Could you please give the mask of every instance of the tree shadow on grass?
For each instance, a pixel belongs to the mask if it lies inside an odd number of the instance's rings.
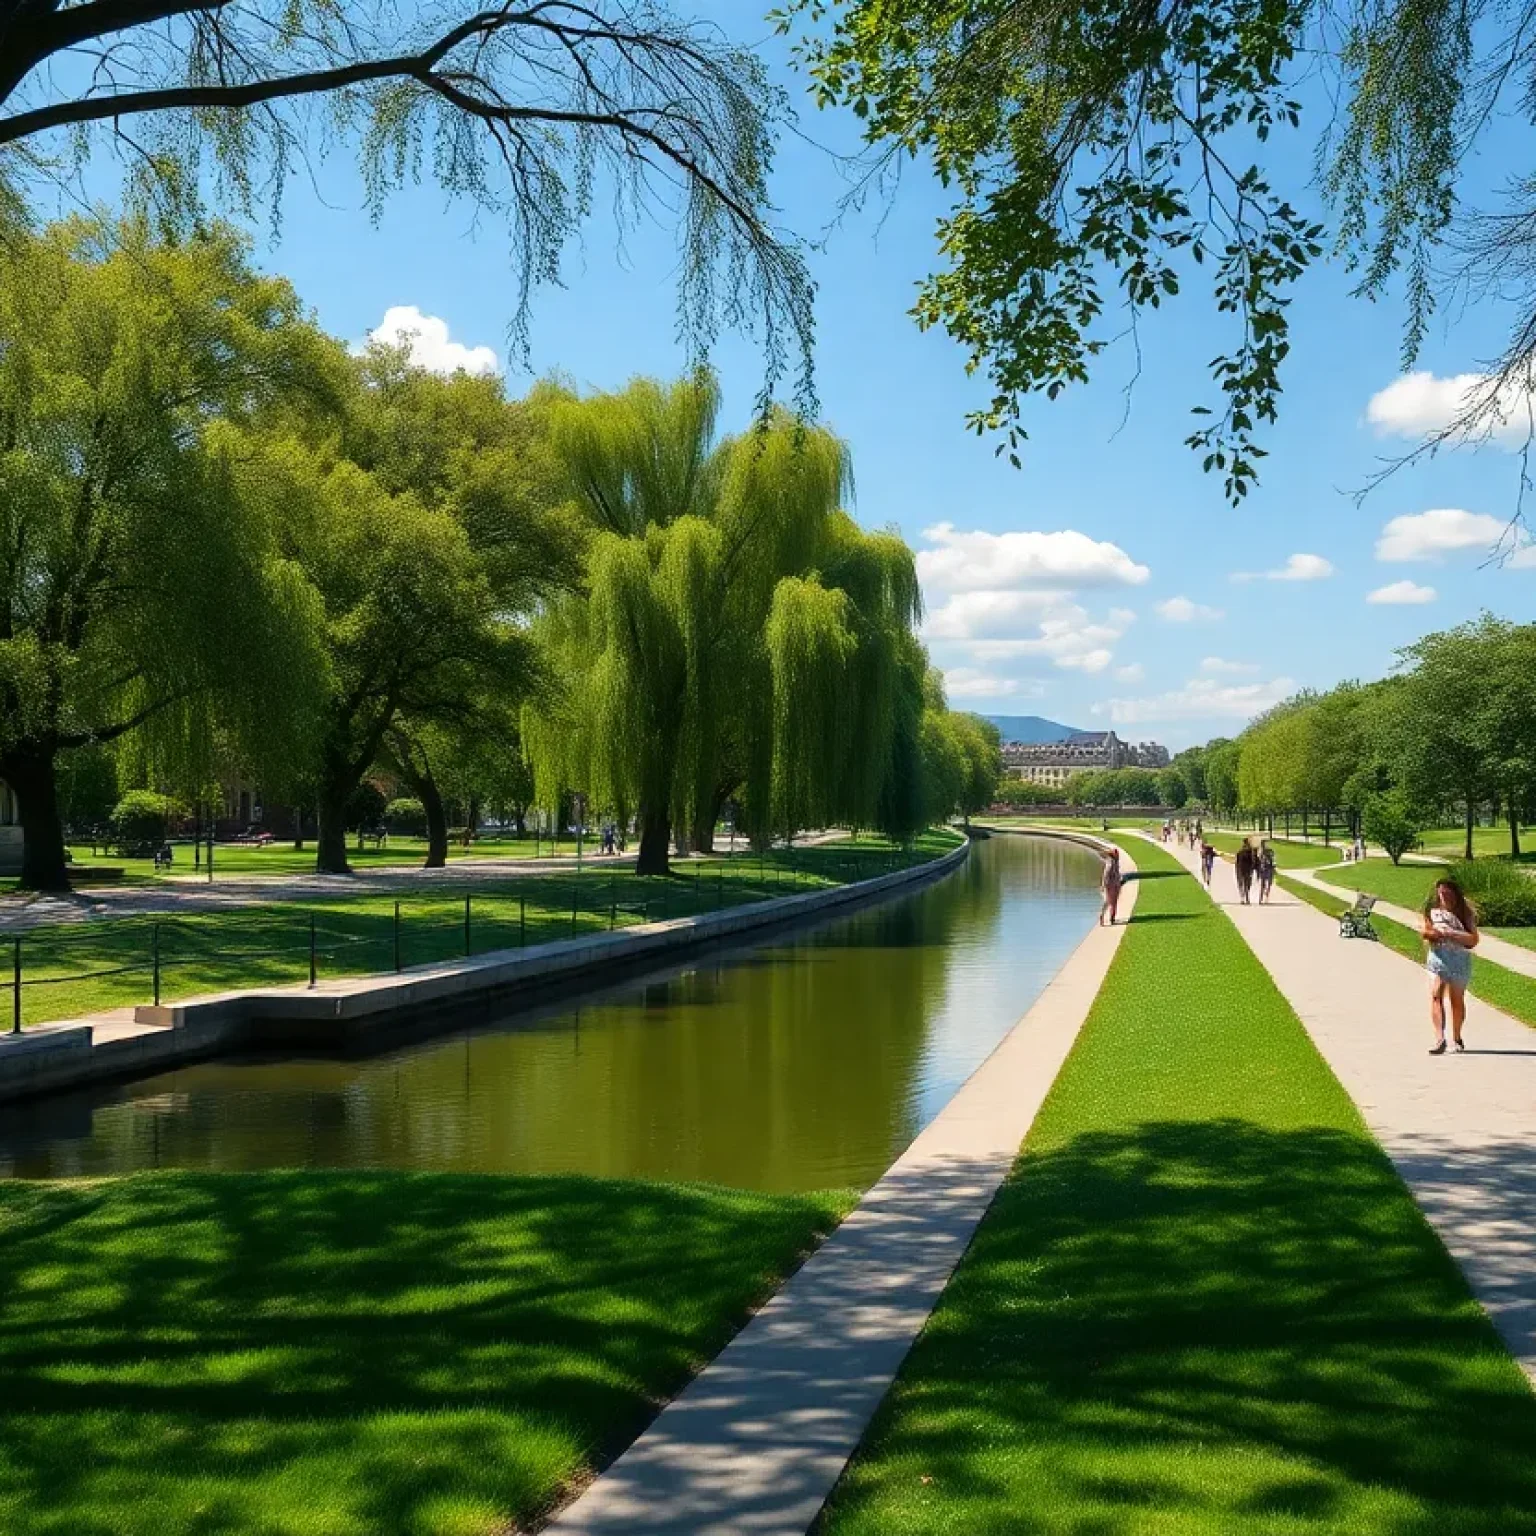
[[[830,1220],[834,1201],[591,1180],[376,1174],[148,1175],[100,1185],[0,1185],[0,1526],[10,1536],[155,1536],[225,1533],[503,1531],[544,1509],[573,1475],[616,1452],[727,1338]]]
[[[1230,1536],[1251,1532],[1380,1532],[1384,1536],[1524,1536],[1536,1530],[1536,1399],[1377,1147],[1365,1137],[1320,1129],[1267,1130],[1246,1121],[1157,1123],[1089,1135],[1026,1157],[998,1198],[816,1530],[824,1536],[1067,1531],[1122,1536],[1150,1530]],[[1508,1148],[1509,1163],[1530,1166],[1529,1148]]]

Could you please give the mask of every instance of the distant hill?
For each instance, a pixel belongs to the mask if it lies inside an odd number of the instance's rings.
[[[1013,743],[1036,744],[1062,741],[1079,729],[1036,716],[987,715],[983,717],[996,725],[1001,733],[1004,744]]]

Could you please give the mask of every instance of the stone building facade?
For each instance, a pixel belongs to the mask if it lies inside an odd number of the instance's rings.
[[[1064,741],[1032,744],[1011,743],[1002,747],[1005,769],[1009,776],[1052,787],[1063,785],[1074,773],[1126,767],[1160,768],[1168,765],[1170,758],[1166,748],[1153,742],[1131,743],[1122,741],[1113,731],[1072,733]]]

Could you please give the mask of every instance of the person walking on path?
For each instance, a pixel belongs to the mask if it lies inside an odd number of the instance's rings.
[[[1473,909],[1456,880],[1446,879],[1439,881],[1425,904],[1421,936],[1427,945],[1426,966],[1431,982],[1430,1018],[1436,1041],[1429,1054],[1440,1055],[1447,1050],[1445,1031],[1447,1002],[1449,1006],[1453,1042],[1458,1053],[1464,1050],[1463,1029],[1466,1012],[1465,996],[1472,970],[1472,952],[1480,937]]]
[[[1216,854],[1216,850],[1214,846],[1202,840],[1200,855],[1203,882],[1208,890],[1210,886]]]
[[[1101,873],[1101,887],[1102,903],[1098,921],[1102,927],[1107,912],[1110,926],[1115,925],[1118,901],[1123,882],[1120,866],[1120,850],[1116,848],[1111,850],[1105,855],[1103,869]]]
[[[1272,890],[1275,874],[1275,855],[1266,841],[1261,846],[1256,859],[1256,869],[1259,891],[1259,900],[1261,904],[1267,904]]]
[[[1234,862],[1240,901],[1243,905],[1250,904],[1250,893],[1255,870],[1255,857],[1252,844],[1245,840],[1237,851]]]

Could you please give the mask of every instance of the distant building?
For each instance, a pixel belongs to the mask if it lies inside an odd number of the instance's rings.
[[[0,875],[10,875],[19,874],[22,867],[23,841],[19,809],[14,793],[4,781],[0,779]]]
[[[1166,747],[1150,742],[1133,744],[1122,741],[1113,731],[1074,732],[1061,742],[1030,744],[1010,743],[1003,747],[1004,768],[1010,776],[1037,784],[1060,787],[1075,773],[1126,767],[1160,768],[1168,765],[1170,758]]]

